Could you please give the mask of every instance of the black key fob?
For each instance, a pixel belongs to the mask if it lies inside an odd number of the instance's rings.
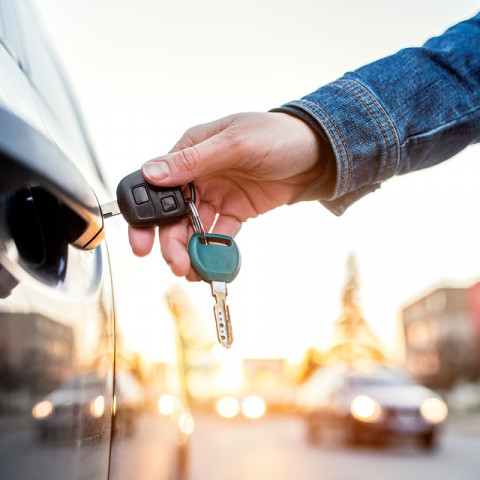
[[[144,178],[140,170],[130,174],[121,180],[116,191],[118,207],[127,222],[131,225],[137,227],[153,227],[168,224],[189,216],[189,209],[184,197],[180,186],[170,187],[160,187],[149,184]]]

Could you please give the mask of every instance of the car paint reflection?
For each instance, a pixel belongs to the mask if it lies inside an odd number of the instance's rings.
[[[41,450],[47,445],[59,454],[53,456],[41,475],[52,480],[79,477],[83,463],[86,459],[98,474],[98,478],[107,478],[109,466],[114,355],[113,346],[113,302],[107,258],[102,248],[87,253],[69,246],[69,257],[64,280],[54,290],[30,276],[27,271],[22,272],[23,280],[7,299],[0,300],[0,462],[5,478],[38,478],[38,461]],[[72,456],[65,451],[67,445],[62,442],[51,443],[53,439],[67,439]],[[95,453],[88,446],[93,439],[96,445]]]

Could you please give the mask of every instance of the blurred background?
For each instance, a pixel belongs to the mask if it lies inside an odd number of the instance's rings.
[[[196,425],[192,440],[192,479],[395,478],[421,478],[434,469],[435,478],[476,478],[480,462],[474,455],[480,444],[480,231],[476,228],[480,203],[478,145],[435,168],[389,181],[337,218],[314,201],[282,208],[247,223],[237,237],[243,260],[241,273],[228,290],[235,342],[230,351],[217,345],[209,286],[203,283],[190,284],[173,276],[157,251],[143,260],[122,251],[124,268],[114,280],[122,293],[116,299],[125,342],[134,353],[137,378],[150,387],[166,377],[175,348],[165,328],[178,330],[182,369]],[[112,194],[100,202],[112,201],[117,182],[144,162],[168,151],[188,127],[239,111],[264,111],[305,94],[355,68],[409,46],[417,46],[479,10],[474,0],[330,1],[270,1],[112,0],[42,0],[37,7],[77,94]],[[378,432],[371,425],[390,425],[394,439],[402,440],[392,449],[380,449]],[[119,217],[110,220],[109,235],[122,235],[128,247],[125,222]],[[157,388],[159,411],[168,416],[172,399]],[[334,365],[361,365],[360,374]],[[353,406],[360,396],[360,414]]]

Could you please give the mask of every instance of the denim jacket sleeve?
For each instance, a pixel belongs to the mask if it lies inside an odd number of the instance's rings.
[[[346,74],[341,78],[296,101],[290,102],[275,110],[290,113],[306,120],[318,131],[329,146],[332,166],[330,182],[323,178],[309,187],[297,201],[317,198],[334,213],[340,215],[355,201],[379,187],[381,183],[390,177],[431,166],[451,157],[469,145],[480,141],[480,13],[471,19],[455,25],[440,36],[428,40],[422,47],[404,49],[393,55]]]

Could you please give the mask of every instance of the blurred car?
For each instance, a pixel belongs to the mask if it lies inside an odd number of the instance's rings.
[[[56,390],[52,392],[35,404],[32,409],[32,415],[36,422],[36,427],[41,438],[45,439],[62,436],[76,436],[79,429],[83,430],[79,435],[86,437],[101,435],[105,431],[101,428],[102,422],[97,421],[110,413],[105,410],[105,400],[104,393],[106,389],[105,379],[93,372],[89,372],[69,379]]]
[[[109,375],[105,378],[94,371],[77,375],[63,383],[60,387],[49,394],[34,405],[32,409],[32,416],[36,422],[36,428],[41,439],[47,439],[61,437],[75,437],[79,435],[83,438],[100,438],[106,432],[102,427],[102,419],[111,415],[110,411],[105,408],[106,401],[104,394],[112,380]],[[123,371],[117,371],[115,381],[115,392],[113,402],[113,410],[115,418],[113,425],[115,433],[123,433],[129,437],[134,433],[135,419],[142,411],[144,404],[144,400],[141,387],[132,375]]]
[[[51,480],[86,478],[94,480],[119,479],[141,468],[134,462],[145,462],[140,448],[125,449],[125,438],[118,440],[113,434],[125,411],[128,426],[138,395],[116,370],[134,358],[127,349],[126,334],[119,322],[114,300],[115,286],[112,272],[125,270],[125,259],[116,254],[109,257],[98,198],[112,200],[74,97],[60,65],[43,33],[34,4],[27,0],[0,0],[0,477],[12,479],[47,478]],[[154,417],[145,419],[143,428],[129,441],[143,444],[141,435],[144,430],[150,442],[155,438],[155,478],[184,479],[187,471],[187,436],[176,420],[158,422]],[[170,391],[184,411],[188,413],[182,381],[177,379]],[[129,252],[120,245],[126,235],[110,235],[109,252]],[[46,438],[66,430],[73,439],[68,442],[46,442]],[[172,346],[172,365],[176,365],[176,337],[161,338]],[[141,377],[137,361],[131,368]],[[168,315],[154,321],[172,322]]]
[[[307,440],[317,441],[323,431],[338,431],[351,443],[357,443],[365,439],[392,439],[407,436],[416,438],[426,450],[434,447],[439,425],[444,421],[447,415],[447,407],[444,401],[434,392],[416,383],[402,371],[382,366],[363,371],[345,367],[327,367],[318,369],[300,390],[298,398],[298,407],[305,419],[307,430]]]

